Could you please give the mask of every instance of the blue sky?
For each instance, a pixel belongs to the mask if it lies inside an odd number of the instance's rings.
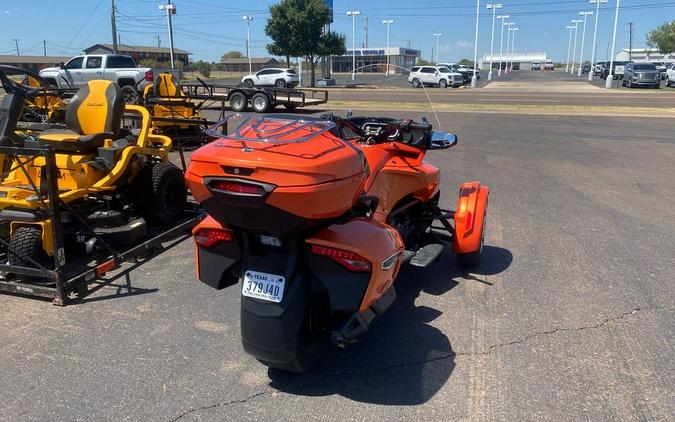
[[[422,50],[423,57],[430,58],[435,43],[434,32],[442,32],[439,61],[452,61],[473,56],[475,13],[476,2],[472,0],[334,0],[335,20],[332,30],[346,34],[351,47],[351,18],[345,15],[347,10],[360,10],[362,14],[357,18],[356,45],[361,46],[365,39],[364,24],[368,17],[368,47],[380,47],[386,44],[386,31],[381,19],[388,18],[396,20],[391,29],[391,45],[409,46]],[[14,0],[0,0],[0,54],[15,54],[14,38],[18,38],[22,54],[42,55],[42,39],[47,39],[47,53],[51,55],[72,55],[95,43],[110,43],[110,0],[32,0],[21,2]],[[241,15],[252,15],[252,56],[264,56],[267,41],[264,30],[268,7],[277,0],[232,1],[228,0],[174,0],[178,12],[174,19],[175,46],[192,52],[194,59],[217,60],[223,52],[231,50],[244,51],[246,27]],[[557,61],[564,61],[567,55],[568,33],[565,27],[571,19],[576,19],[579,10],[595,10],[586,0],[504,0],[501,13],[510,15],[519,28],[515,48],[520,51],[545,51]],[[158,10],[159,0],[117,0],[118,25],[123,43],[133,44],[156,45],[158,34],[164,47],[168,45],[165,15]],[[634,48],[644,47],[646,34],[651,28],[675,17],[675,1],[661,0],[622,0],[617,39],[617,50],[628,46],[628,22],[634,22]],[[598,58],[604,59],[611,36],[616,0],[609,0],[601,9],[598,36]],[[489,1],[481,1],[479,56],[490,51],[491,16],[484,6]],[[587,28],[587,55],[590,55],[590,42],[594,22],[591,16]],[[496,50],[499,45],[499,31],[495,33]]]

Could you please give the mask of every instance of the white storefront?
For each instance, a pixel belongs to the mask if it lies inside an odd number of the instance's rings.
[[[666,62],[670,63],[675,62],[675,53],[665,54],[661,54],[657,49],[649,48],[642,48],[638,49],[632,49],[632,52],[628,49],[623,49],[618,52],[615,57],[615,60],[620,61],[630,61],[631,59],[635,62]]]
[[[493,69],[498,69],[501,60],[503,70],[505,67],[507,62],[519,65],[521,70],[529,70],[533,62],[536,63],[544,64],[551,61],[548,57],[546,53],[534,52],[515,52],[512,54],[495,54],[491,57],[488,53],[478,62],[481,70],[489,71],[491,60],[493,64]]]

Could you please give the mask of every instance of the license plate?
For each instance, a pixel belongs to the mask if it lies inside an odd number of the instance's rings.
[[[285,279],[284,277],[279,275],[247,270],[244,275],[244,279],[242,289],[242,294],[245,296],[269,301],[278,303],[282,300],[284,291]]]

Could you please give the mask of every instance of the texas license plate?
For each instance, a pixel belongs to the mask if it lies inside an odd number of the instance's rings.
[[[247,270],[244,275],[244,279],[242,289],[242,294],[245,296],[280,303],[283,297],[285,281],[284,277],[279,275]]]

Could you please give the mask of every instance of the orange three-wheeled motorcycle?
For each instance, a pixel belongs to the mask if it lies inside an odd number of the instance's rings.
[[[219,290],[241,281],[241,333],[244,349],[268,366],[294,372],[307,371],[330,343],[343,347],[352,341],[395,301],[394,282],[402,264],[426,267],[451,245],[460,265],[477,265],[480,260],[489,190],[476,181],[460,186],[456,212],[439,209],[439,170],[423,160],[427,150],[451,148],[457,141],[456,135],[433,131],[430,123],[377,117],[339,117],[329,114],[318,118],[287,116],[227,116],[210,134],[220,138],[194,152],[186,178],[194,196],[210,214],[193,230],[196,246],[197,275],[201,281]]]

